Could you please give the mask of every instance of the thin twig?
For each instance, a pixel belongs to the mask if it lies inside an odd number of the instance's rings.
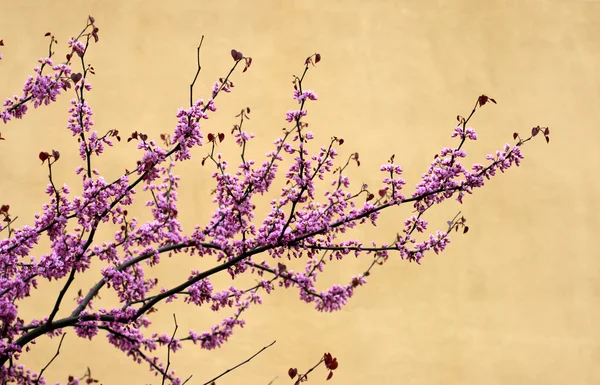
[[[218,379],[223,376],[232,371],[245,364],[261,353],[265,350],[270,347],[277,342],[273,340],[273,342],[259,350],[259,351],[244,361],[237,365],[229,369],[212,379],[202,385],[206,385],[210,384]]]
[[[200,52],[204,37],[204,35],[202,35],[201,40],[198,47],[197,48],[197,71],[191,84],[190,85],[190,107],[194,106],[193,105],[193,88],[200,72],[201,71],[200,56]]]
[[[167,362],[166,367],[164,373],[163,371],[162,385],[164,385],[165,381],[167,377],[168,370],[170,366],[170,362],[171,344],[173,341],[175,337],[175,335],[178,329],[178,326],[175,313],[174,315],[173,313],[173,317],[175,325],[175,326],[171,339],[168,344]]]
[[[35,384],[39,384],[39,382],[42,377],[43,373],[52,363],[57,357],[59,355],[61,346],[66,335],[66,333],[63,333],[61,337],[57,350],[55,354],[52,358],[40,372],[35,382]]]
[[[307,375],[313,371],[315,369],[322,363],[324,362],[324,358],[321,358],[319,362],[307,371],[306,373],[299,375],[298,380],[294,383],[297,384],[298,384],[303,381],[307,380]]]

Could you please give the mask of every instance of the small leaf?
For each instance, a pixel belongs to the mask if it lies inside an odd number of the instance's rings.
[[[374,199],[374,194],[370,193],[369,194],[366,200],[366,201],[370,201],[370,200]]]
[[[46,36],[44,37],[51,36],[51,34],[52,33],[48,32],[47,33],[46,32],[44,36]]]
[[[60,153],[58,151],[54,150],[52,150],[52,155],[56,161],[57,160],[60,158]]]
[[[532,134],[532,136],[536,136],[539,132],[539,126],[535,127],[533,127],[531,132]]]
[[[378,192],[379,196],[382,197],[385,195],[386,191],[385,189],[380,189]]]
[[[480,106],[481,107],[487,103],[489,99],[488,96],[484,95],[482,95],[478,98],[478,102]]]
[[[288,374],[292,380],[295,376],[296,376],[298,371],[297,372],[297,368],[291,368],[288,370]]]
[[[3,40],[0,39],[0,46],[4,46]]]
[[[224,133],[220,133],[218,134],[219,142],[223,142],[224,138],[225,138],[225,134]]]
[[[549,136],[545,136],[546,141],[548,144],[550,140]]]
[[[548,136],[550,132],[548,127],[546,127],[544,131],[544,135]]]
[[[489,98],[489,100],[495,104],[497,104],[497,103],[493,98]]]
[[[210,132],[207,136],[207,138],[209,142],[213,142],[214,140],[214,135],[211,133]]]
[[[326,380],[330,380],[333,376],[333,371],[330,371],[326,379]]]
[[[90,23],[92,23],[92,25],[95,21],[94,17],[90,15],[91,16],[88,16]]]
[[[342,145],[343,145],[344,141],[345,140],[340,138],[338,141],[339,144]]]
[[[241,60],[243,58],[243,54],[240,52],[234,49],[231,50],[231,55],[234,60],[237,61]]]
[[[315,63],[319,63],[321,59],[321,56],[318,52],[315,56]]]
[[[333,358],[333,359],[329,365],[328,368],[331,370],[335,370],[338,366],[337,358]]]
[[[467,226],[465,226],[463,232],[463,234],[465,234],[469,231],[469,227]]]
[[[70,77],[71,77],[71,79],[74,83],[78,83],[82,78],[82,74],[80,73],[72,73]]]
[[[517,140],[515,139],[518,137],[518,133],[516,132],[514,133],[513,134],[513,139]]]
[[[49,158],[49,154],[46,152],[40,152],[39,154],[39,158],[42,162],[42,164]]]

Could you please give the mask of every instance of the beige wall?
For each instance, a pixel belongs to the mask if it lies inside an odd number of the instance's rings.
[[[227,132],[240,108],[252,107],[248,129],[258,134],[250,152],[260,157],[279,134],[285,111],[291,107],[291,75],[301,72],[303,58],[318,50],[324,61],[309,73],[307,83],[322,99],[310,107],[309,120],[322,143],[334,135],[345,137],[344,152],[359,151],[364,164],[354,172],[356,183],[376,184],[380,177],[375,170],[394,152],[407,171],[407,179],[413,186],[436,150],[452,143],[448,136],[458,113],[467,115],[477,96],[485,92],[500,102],[479,111],[472,123],[482,139],[470,146],[473,162],[507,142],[514,131],[526,132],[536,124],[552,127],[551,145],[539,140],[526,146],[523,166],[497,178],[460,207],[452,203],[428,216],[439,225],[462,209],[472,230],[467,235],[455,237],[446,254],[428,256],[421,267],[392,258],[340,313],[323,315],[297,300],[297,293],[281,291],[247,313],[248,327],[238,331],[229,344],[214,353],[190,346],[175,356],[174,366],[183,377],[193,373],[192,384],[201,384],[275,339],[279,342],[248,365],[227,376],[219,384],[266,384],[277,375],[276,385],[292,383],[285,375],[291,365],[305,370],[325,351],[332,351],[341,362],[332,384],[600,384],[600,313],[597,309],[600,291],[598,196],[600,63],[600,0],[415,1],[232,1],[133,1],[41,2],[1,1],[0,36],[6,44],[0,64],[0,91],[6,97],[18,91],[35,62],[47,49],[44,33],[51,30],[59,39],[61,57],[67,38],[78,32],[88,13],[96,17],[101,39],[88,55],[97,72],[90,98],[98,130],[144,131],[156,136],[175,127],[175,109],[187,103],[187,89],[195,64],[195,48],[202,34],[206,35],[200,84],[202,95],[231,65],[229,50],[234,47],[255,59],[250,72],[235,74],[236,91],[218,101],[219,113],[207,123],[206,130]],[[0,143],[0,203],[9,203],[20,224],[28,224],[45,199],[46,169],[39,166],[38,151],[55,148],[63,154],[57,177],[74,184],[72,169],[78,162],[76,144],[65,128],[68,98],[9,126],[0,126],[5,142]],[[48,372],[54,382],[84,371],[87,365],[104,384],[156,384],[160,382],[100,339],[93,344],[78,340],[70,330],[60,356]],[[183,177],[181,192],[182,221],[187,228],[208,218],[211,206],[205,204],[210,187],[209,171],[198,166],[202,151],[195,151],[195,161],[177,169]],[[157,330],[171,331],[171,313],[177,312],[181,330],[209,328],[216,316],[182,306],[170,306],[157,314]],[[111,177],[132,164],[137,154],[124,144],[110,150],[99,167]],[[407,210],[386,214],[378,228],[356,232],[363,239],[390,240]],[[58,341],[43,339],[23,361],[38,371],[51,357]],[[327,283],[345,282],[350,275],[363,270],[369,260],[348,260],[326,277]],[[169,261],[161,270],[164,285],[174,282],[198,261]],[[48,291],[22,305],[26,315],[48,312],[51,297]],[[319,371],[309,383],[324,383],[325,372]],[[83,289],[96,275],[76,282]]]

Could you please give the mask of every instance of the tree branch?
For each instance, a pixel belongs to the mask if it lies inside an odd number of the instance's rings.
[[[228,369],[224,372],[210,380],[204,383],[203,385],[208,385],[212,383],[221,377],[247,363],[267,349],[277,342],[273,340],[273,342],[259,350],[259,351],[244,361],[237,365],[229,369]]]

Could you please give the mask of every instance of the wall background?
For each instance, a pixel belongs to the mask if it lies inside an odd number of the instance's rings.
[[[250,72],[234,75],[235,92],[218,100],[219,111],[205,125],[205,131],[229,131],[239,109],[249,105],[253,111],[246,127],[257,135],[250,153],[261,157],[284,126],[284,112],[291,107],[291,75],[300,73],[304,58],[318,50],[324,59],[309,75],[306,84],[320,95],[320,102],[309,106],[309,119],[320,143],[335,135],[345,138],[344,155],[358,150],[364,163],[354,173],[356,186],[363,181],[375,186],[381,175],[375,170],[393,154],[405,168],[409,186],[414,185],[439,147],[453,143],[449,137],[457,114],[467,115],[479,94],[492,95],[500,104],[483,108],[472,121],[481,139],[468,147],[473,163],[510,140],[514,131],[526,133],[535,124],[551,127],[551,145],[538,140],[526,146],[523,166],[497,178],[461,206],[449,204],[428,216],[433,223],[442,225],[461,209],[471,229],[467,235],[454,237],[447,253],[428,256],[420,267],[393,258],[376,272],[342,312],[323,315],[297,300],[296,291],[280,291],[246,314],[247,326],[222,348],[211,353],[189,346],[174,356],[174,368],[183,376],[194,374],[191,384],[201,384],[276,339],[276,344],[249,364],[221,379],[218,384],[269,384],[288,384],[287,368],[309,369],[323,351],[332,351],[341,362],[331,384],[600,384],[600,314],[596,306],[600,297],[600,263],[595,237],[600,229],[598,195],[600,88],[599,66],[600,0],[442,1],[262,1],[175,1],[1,2],[0,35],[4,42],[0,84],[3,97],[18,93],[38,58],[47,53],[46,31],[53,32],[61,44],[57,51],[63,56],[67,39],[79,32],[88,14],[94,15],[100,30],[100,42],[92,47],[88,59],[97,70],[89,97],[98,131],[116,128],[122,132],[143,131],[155,136],[174,129],[176,108],[188,104],[188,85],[195,70],[195,50],[201,35],[205,34],[198,96],[207,96],[211,83],[229,69],[231,47],[255,58]],[[46,169],[39,166],[38,152],[57,148],[62,154],[57,177],[74,185],[73,170],[79,163],[76,143],[65,128],[69,95],[58,103],[30,114],[25,120],[2,126],[0,200],[19,216],[19,225],[27,224],[45,201]],[[51,381],[64,381],[68,374],[81,374],[88,365],[103,384],[159,384],[159,380],[99,338],[94,344],[77,339],[70,330],[59,357],[48,371]],[[209,218],[212,206],[206,204],[211,185],[210,170],[199,166],[203,151],[194,152],[195,160],[179,167],[181,219],[187,230]],[[210,328],[216,316],[187,307],[170,306],[155,316],[157,330],[172,331],[171,313],[177,313],[181,330]],[[131,146],[119,145],[108,152],[97,165],[108,176],[115,176],[138,158]],[[355,236],[382,241],[392,238],[408,210],[386,214],[378,228],[357,232]],[[37,371],[53,356],[58,340],[41,340],[23,361]],[[164,286],[196,267],[208,265],[208,261],[170,261],[161,268]],[[49,285],[23,306],[25,316],[48,312],[57,286]],[[369,260],[346,260],[324,283],[344,282],[369,264]],[[77,287],[86,288],[96,275],[77,280]],[[324,383],[324,370],[311,377],[311,384]]]

